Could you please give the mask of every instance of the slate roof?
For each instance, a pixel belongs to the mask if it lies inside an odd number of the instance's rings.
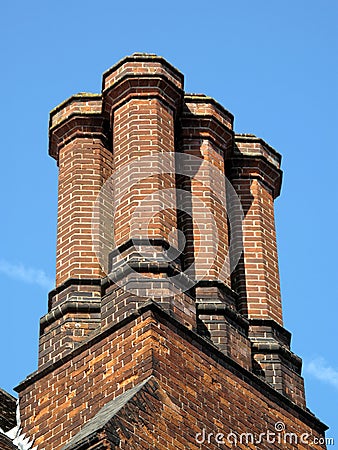
[[[11,439],[5,435],[0,431],[0,449],[3,450],[16,450],[17,448],[13,443]]]
[[[11,395],[2,389],[0,387],[0,428],[6,432],[10,430],[16,426],[16,399]]]
[[[99,431],[103,430],[106,424],[147,384],[154,376],[150,376],[144,381],[120,395],[108,403],[90,420],[82,428],[61,450],[71,450],[82,447],[81,444],[88,443],[96,436]]]

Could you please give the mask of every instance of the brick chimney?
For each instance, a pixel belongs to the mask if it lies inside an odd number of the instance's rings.
[[[78,93],[54,109],[50,116],[50,155],[57,160],[59,172],[56,286],[49,296],[48,312],[40,321],[39,369],[18,386],[23,430],[39,449],[61,450],[102,448],[219,449],[216,441],[200,442],[204,429],[212,433],[265,433],[279,421],[290,432],[323,438],[326,427],[306,409],[300,358],[290,351],[291,334],[283,327],[273,202],[280,192],[282,174],[280,169],[281,157],[272,147],[256,136],[234,134],[232,114],[213,99],[204,95],[184,93],[184,76],[163,58],[155,55],[137,53],[124,59],[104,73],[101,94]],[[279,441],[273,448],[289,448]],[[268,450],[270,444],[265,441],[260,448]],[[312,448],[326,448],[318,444]]]

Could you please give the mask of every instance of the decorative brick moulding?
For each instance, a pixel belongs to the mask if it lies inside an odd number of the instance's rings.
[[[326,448],[323,442],[326,428],[306,407],[300,358],[290,351],[291,335],[283,327],[273,202],[280,192],[282,173],[280,169],[281,156],[263,140],[251,134],[234,134],[232,114],[210,97],[199,94],[185,94],[183,75],[163,58],[156,55],[137,53],[123,59],[104,74],[101,94],[76,94],[50,112],[49,153],[57,162],[59,170],[56,288],[49,294],[48,313],[40,320],[39,368],[18,386],[22,430],[39,450],[130,449],[198,449],[245,448]],[[244,432],[261,437],[261,442],[241,442],[240,437]],[[297,445],[284,440],[286,432],[298,438]],[[268,431],[276,434],[274,444],[263,437]],[[299,441],[305,432],[309,436],[307,444]],[[214,439],[220,433],[224,435],[224,443]],[[227,440],[231,432],[236,436],[237,442]]]

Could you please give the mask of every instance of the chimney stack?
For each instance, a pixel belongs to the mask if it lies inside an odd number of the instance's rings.
[[[123,59],[103,74],[102,94],[78,93],[54,109],[50,116],[50,154],[57,162],[59,172],[56,286],[49,296],[48,313],[40,319],[39,369],[18,386],[23,431],[40,449],[67,450],[98,448],[197,448],[193,437],[206,426],[217,434],[217,424],[223,424],[225,432],[245,433],[254,430],[257,434],[267,431],[267,426],[281,420],[293,433],[323,436],[325,428],[306,408],[300,358],[290,351],[291,334],[283,327],[273,202],[280,192],[282,173],[280,168],[281,156],[263,140],[251,134],[234,134],[232,114],[213,99],[204,95],[184,93],[184,76],[163,58],[152,54],[136,53]]]

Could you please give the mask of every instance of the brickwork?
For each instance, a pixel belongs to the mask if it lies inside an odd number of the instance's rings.
[[[254,362],[258,363],[259,370],[263,370],[265,380],[274,386],[276,390],[282,393],[293,400],[297,404],[305,408],[306,404],[305,400],[304,383],[301,373],[302,363],[301,359],[290,351],[290,345],[291,335],[273,320],[251,319],[249,322],[249,335],[252,345],[252,354]]]
[[[143,406],[131,417],[125,417],[127,429],[134,419],[134,434],[120,432],[121,445],[117,448],[129,448],[141,441],[144,448],[188,448],[205,449],[220,448],[215,444],[196,444],[195,435],[204,429],[211,433],[250,432],[259,434],[269,430],[274,431],[274,424],[279,421],[285,423],[287,432],[302,433],[309,432],[311,436],[320,437],[322,425],[308,413],[277,393],[249,371],[241,368],[234,359],[228,358],[196,333],[189,331],[152,304],[148,305],[138,317],[130,315],[126,322],[112,328],[79,349],[67,358],[44,373],[36,374],[20,387],[20,399],[24,430],[35,435],[39,449],[49,449],[58,450],[88,422],[104,405],[140,382],[153,375],[164,393],[151,407],[153,419],[148,418],[144,427],[137,429],[138,413],[143,414]],[[272,445],[264,442],[260,448],[269,450]],[[291,445],[275,445],[274,448],[295,448]],[[324,447],[313,444],[312,449]],[[248,448],[244,445],[237,448]]]
[[[214,102],[206,97],[189,95],[185,97],[185,103],[181,123],[181,151],[201,160],[200,165],[192,168],[191,178],[183,177],[180,188],[187,190],[191,193],[191,205],[184,205],[183,210],[190,212],[190,219],[184,221],[182,228],[186,236],[187,241],[186,266],[194,264],[194,275],[197,279],[218,280],[227,280],[230,275],[229,265],[225,263],[228,252],[228,237],[227,218],[225,204],[226,193],[224,173],[224,161],[229,155],[232,143],[232,117]]]
[[[245,139],[240,136],[236,139],[235,156],[230,162],[228,172],[230,179],[240,198],[244,212],[243,231],[243,256],[233,276],[233,287],[240,294],[239,311],[250,318],[272,318],[282,325],[282,315],[275,228],[274,223],[274,209],[273,202],[280,189],[280,177],[279,162],[274,161],[274,165],[262,159],[262,156],[266,150],[257,138]]]
[[[50,122],[50,128],[53,129],[66,120],[73,116],[81,116],[91,114],[101,114],[102,110],[102,97],[98,94],[81,93],[71,97],[51,111]]]
[[[105,149],[100,139],[94,139],[90,137],[79,137],[74,139],[60,149],[58,158],[59,164],[59,193],[57,259],[57,286],[69,278],[86,278],[102,276],[102,271],[92,247],[91,231],[92,225],[92,211],[99,192],[105,180],[111,173],[111,153]]]
[[[161,238],[167,241],[170,233],[177,230],[176,215],[175,211],[176,203],[175,197],[161,194],[162,189],[175,189],[174,168],[175,161],[173,157],[162,158],[162,153],[174,152],[174,120],[172,111],[155,98],[150,100],[132,99],[114,112],[114,155],[115,169],[118,174],[116,181],[118,189],[115,193],[114,227],[115,239],[117,247],[131,238],[138,237]],[[152,157],[155,164],[165,164],[169,166],[163,170],[173,173],[149,177],[145,176],[148,167],[144,167],[136,161],[143,157]],[[136,177],[134,166],[144,171],[144,178],[138,181]],[[140,211],[134,211],[142,201],[145,203]],[[130,171],[125,163],[131,163]],[[125,193],[121,199],[119,192]],[[177,245],[177,237],[172,244]],[[143,199],[149,199],[146,203]],[[121,169],[125,165],[125,170]]]
[[[196,328],[196,306],[192,297],[185,293],[179,293],[168,278],[163,278],[164,273],[160,273],[155,276],[143,282],[144,286],[142,290],[139,280],[135,281],[129,277],[125,277],[125,285],[119,286],[113,283],[108,286],[102,298],[101,317],[102,322],[100,326],[104,329],[113,323],[116,323],[127,318],[131,313],[135,311],[150,298],[146,296],[153,291],[159,291],[163,293],[163,297],[156,297],[157,301],[167,313],[176,317],[189,328]],[[136,291],[137,295],[129,293],[128,289],[132,289]]]
[[[139,53],[124,58],[103,75],[102,94],[79,94],[67,100],[50,113],[50,153],[57,161],[59,169],[57,260],[56,288],[49,294],[48,313],[40,320],[39,369],[18,386],[23,430],[39,450],[134,449],[217,449],[216,433],[254,434],[274,432],[278,421],[298,437],[308,432],[310,441],[323,437],[326,427],[306,409],[301,359],[290,351],[290,333],[283,328],[274,215],[274,200],[279,195],[281,180],[280,155],[262,140],[252,135],[234,135],[232,114],[210,97],[184,93],[182,74],[160,56]],[[295,445],[277,441],[272,448],[325,448],[324,444]],[[254,444],[237,442],[236,448],[258,448]],[[262,438],[259,448],[270,449],[272,444]],[[203,432],[212,438],[203,441]]]
[[[61,358],[72,350],[89,336],[93,332],[101,326],[101,282],[99,279],[87,280],[83,279],[79,280],[74,280],[70,279],[66,283],[50,293],[49,304],[50,312],[41,319],[40,324],[39,357],[39,367],[57,360]]]
[[[171,83],[180,89],[182,89],[183,81],[183,75],[173,66],[163,58],[156,55],[140,53],[135,53],[132,55],[124,58],[103,74],[103,90],[109,89],[112,86],[125,77],[129,77],[132,75],[139,77],[144,75],[153,77],[157,75],[160,77],[164,75]]]

